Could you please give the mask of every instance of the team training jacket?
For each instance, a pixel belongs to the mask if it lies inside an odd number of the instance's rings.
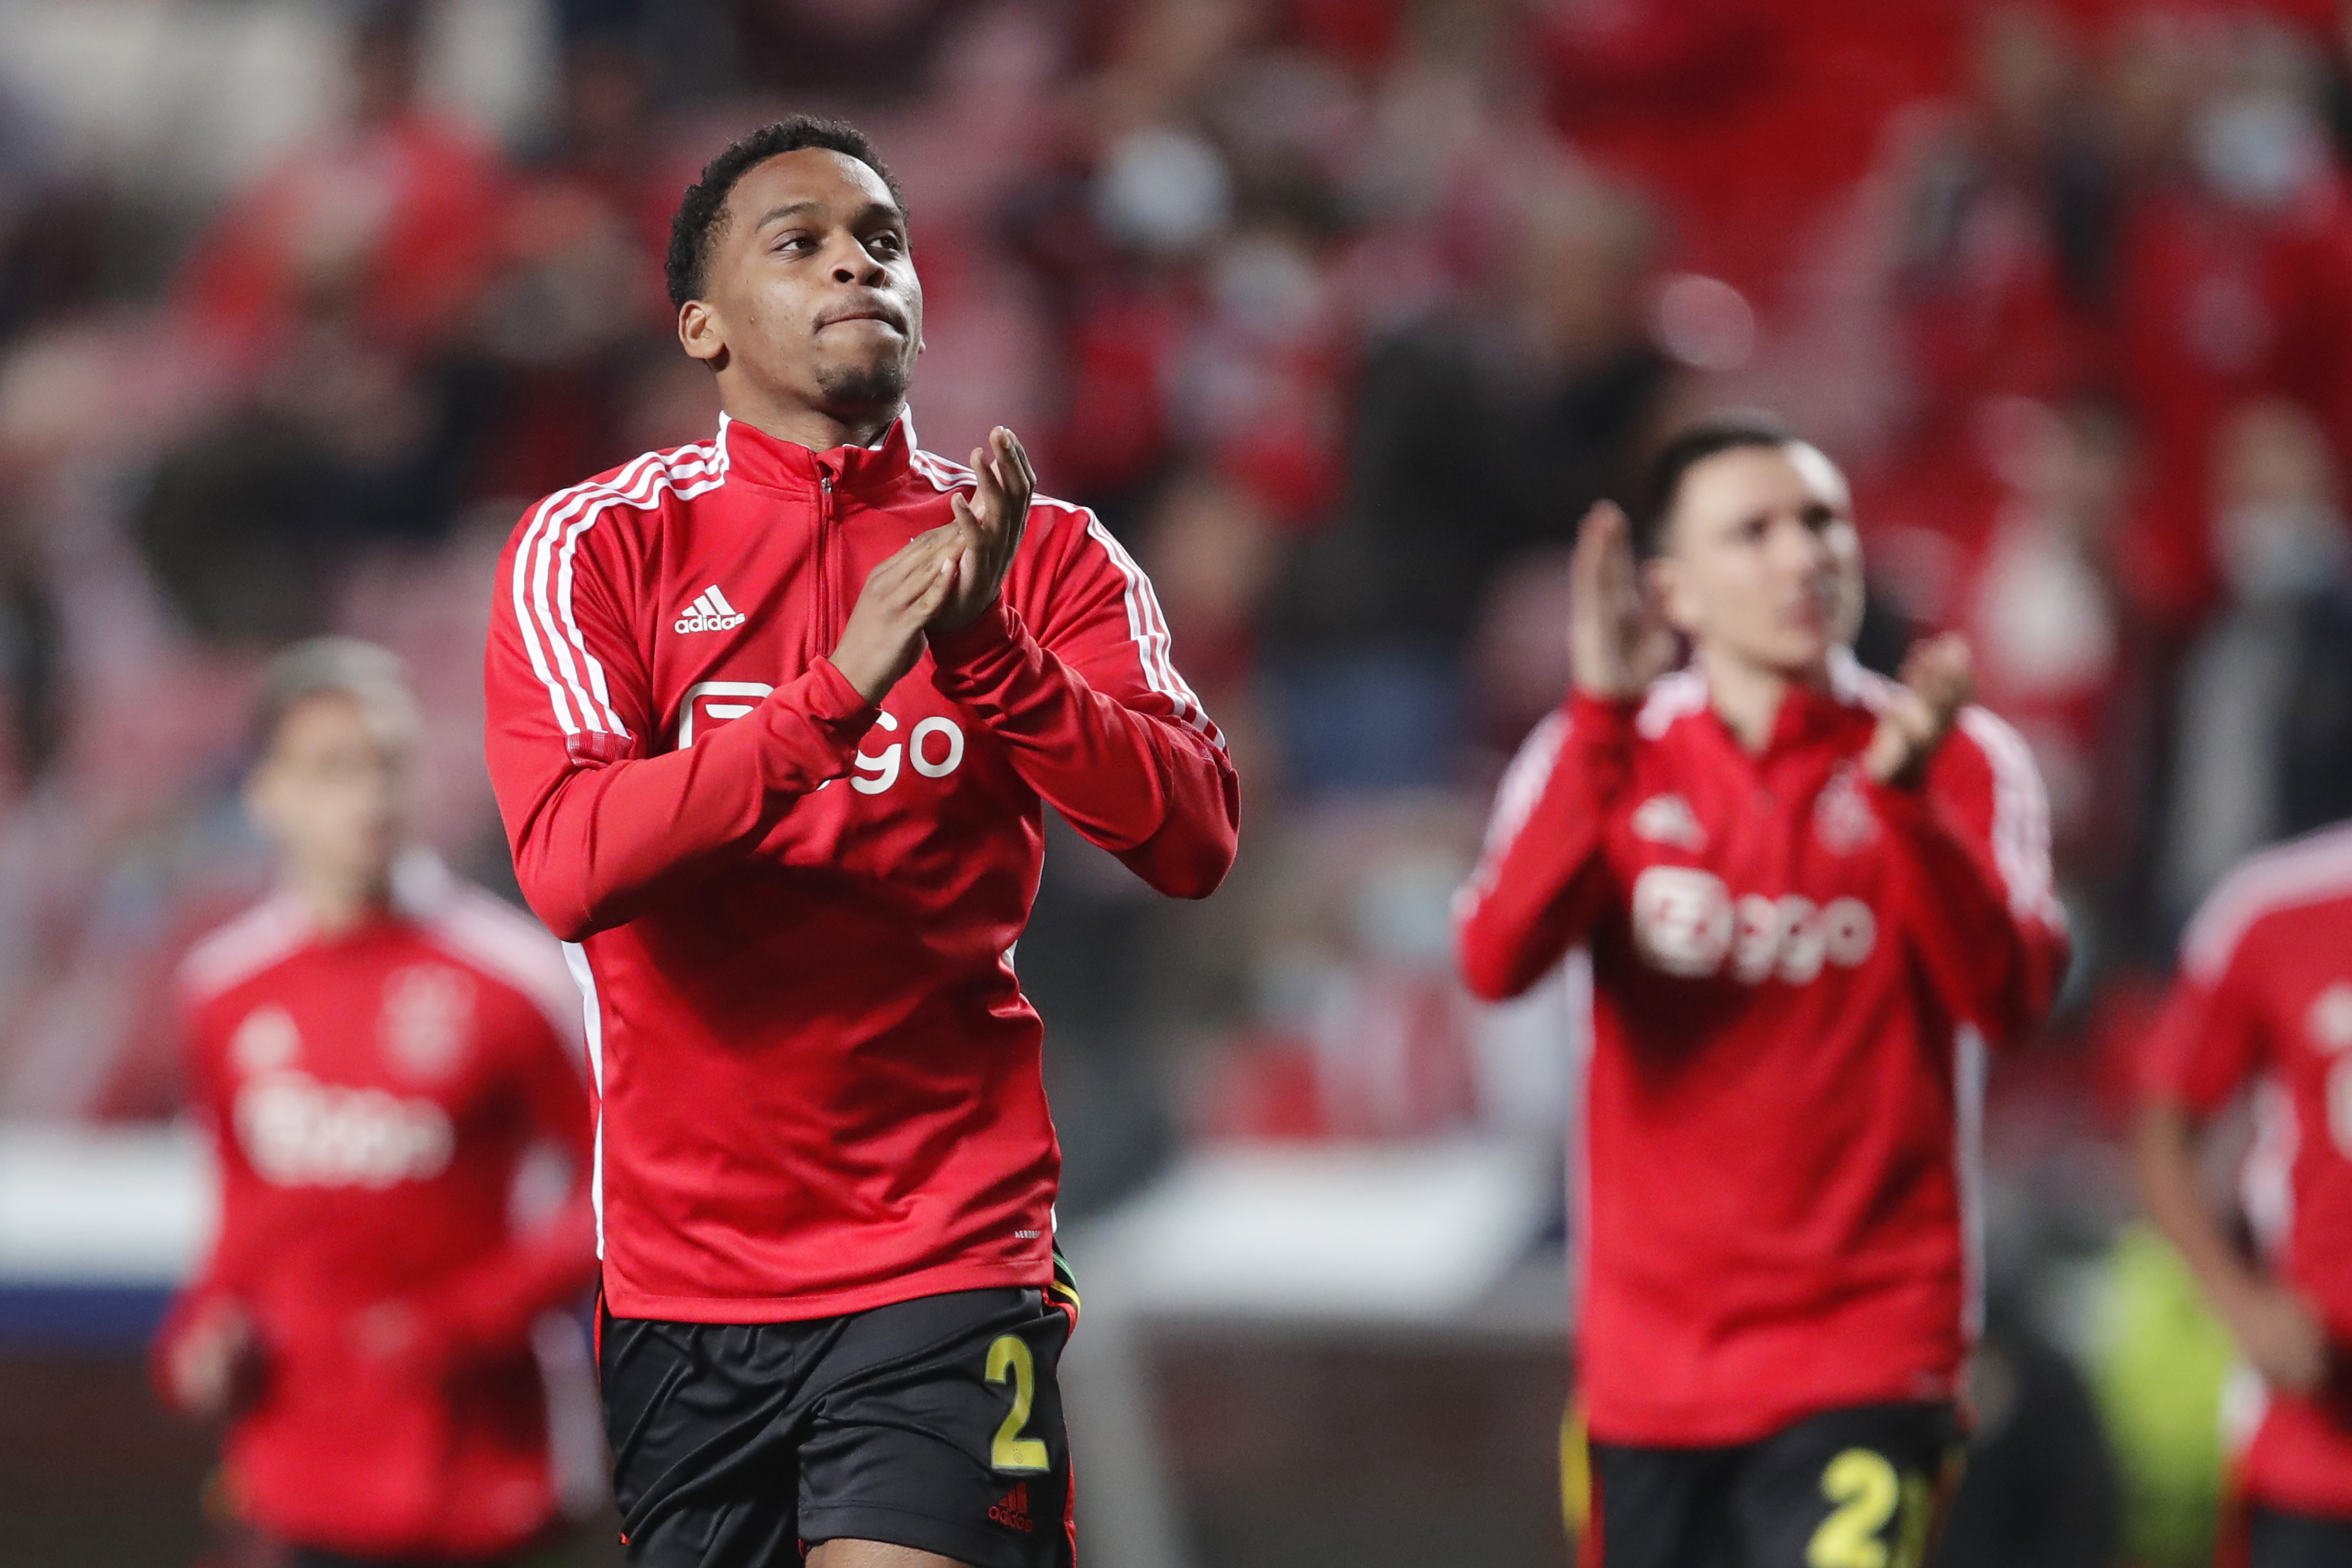
[[[255,1323],[261,1349],[259,1386],[232,1418],[224,1458],[226,1498],[237,1513],[282,1541],[370,1559],[489,1559],[526,1544],[555,1513],[547,1402],[531,1344],[537,1317],[577,1303],[594,1275],[586,1184],[551,1221],[518,1227],[510,1200],[526,1154],[551,1147],[584,1176],[591,1123],[576,1005],[554,944],[522,914],[425,862],[404,867],[397,909],[353,931],[324,937],[289,898],[273,898],[194,948],[181,976],[193,1107],[212,1135],[221,1181],[218,1238],[158,1338],[159,1363],[171,1358],[182,1332],[216,1304],[233,1300]],[[388,1304],[404,1310],[412,1331],[397,1335],[373,1320]]]
[[[1041,1023],[1019,988],[1014,953],[1041,873],[1043,802],[1160,891],[1205,897],[1236,849],[1239,791],[1221,738],[1171,662],[1168,633],[1148,581],[1102,524],[1084,510],[1038,498],[998,604],[929,650],[877,708],[828,661],[867,573],[917,534],[946,522],[970,472],[915,448],[904,417],[874,447],[813,451],[724,418],[711,443],[650,454],[530,509],[502,560],[488,655],[488,757],[524,894],[562,939],[583,994],[599,1097],[600,1237],[606,1304],[618,1316],[726,1323],[824,1317],[959,1289],[1048,1285],[1059,1153],[1041,1084]]]
[[[1502,784],[1486,850],[1456,910],[1460,960],[1470,988],[1487,999],[1519,994],[1576,948],[1590,951],[1591,1023],[1579,1194],[1580,1388],[1593,1436],[1625,1444],[1708,1445],[1748,1441],[1820,1410],[1869,1402],[1950,1399],[1974,1329],[1973,1177],[1984,1043],[2014,1038],[2042,1015],[2063,973],[2068,948],[2048,861],[2045,797],[2024,744],[1989,712],[1967,708],[1915,789],[1874,784],[1859,766],[1890,685],[1840,655],[1830,690],[1790,689],[1762,754],[1748,753],[1714,712],[1696,670],[1666,677],[1637,706],[1575,696],[1532,733]]]
[[[2208,900],[2183,938],[2179,979],[2144,1054],[2142,1096],[2207,1119],[2251,1089],[2256,1133],[2242,1171],[2242,1207],[2273,1276],[2317,1312],[2333,1350],[2329,1380],[2312,1394],[2269,1387],[2251,1367],[2241,1365],[2224,1399],[2225,1425],[2242,1495],[2279,1510],[2334,1519],[2352,1517],[2352,826],[2338,826],[2264,851],[2229,876]]]

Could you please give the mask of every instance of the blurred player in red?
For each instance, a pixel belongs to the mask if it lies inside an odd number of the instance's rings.
[[[1040,870],[1046,805],[1161,892],[1202,898],[1221,881],[1236,850],[1239,787],[1220,736],[1175,668],[1151,584],[1091,513],[1040,496],[1021,443],[999,427],[962,468],[919,449],[905,405],[924,322],[904,203],[871,147],[852,127],[800,118],[757,131],[715,157],[678,207],[667,270],[683,348],[714,371],[724,415],[710,442],[648,455],[533,507],[503,560],[488,657],[488,759],[525,896],[562,938],[588,998],[597,1076],[604,1405],[632,1561],[668,1565],[916,1565],[1050,1568],[1072,1560],[1070,1471],[1055,1374],[1076,1300],[1058,1289],[1053,1243],[1059,1154],[1040,1079],[1043,1029],[1014,970]]]
[[[2244,1362],[2224,1403],[2235,1446],[2235,1492],[2246,1506],[2242,1543],[2252,1568],[2312,1568],[2352,1563],[2352,826],[2339,826],[2259,854],[2228,878],[2207,901],[2183,939],[2179,982],[2146,1051],[2137,1153],[2147,1210],[2178,1246],[2238,1342]],[[2256,1138],[2242,1171],[2243,1212],[2257,1247],[2252,1257],[2205,1204],[2201,1180],[2204,1132],[2211,1119],[2245,1090],[2252,1090]]]
[[[278,891],[194,949],[182,973],[193,1103],[215,1146],[222,1187],[219,1231],[209,1256],[170,1314],[154,1352],[164,1394],[190,1414],[229,1416],[223,1480],[229,1509],[306,1568],[376,1563],[506,1563],[545,1535],[557,1512],[547,1398],[532,1347],[536,1321],[579,1300],[594,1269],[586,1182],[591,1126],[576,996],[545,932],[488,894],[457,882],[412,839],[421,719],[392,654],[368,645],[330,637],[281,655],[265,686],[247,804],[278,855]],[[533,1217],[519,1176],[536,1151],[559,1152],[573,1175],[569,1198]]]
[[[1901,685],[1864,672],[1847,650],[1862,608],[1859,550],[1843,478],[1821,452],[1762,418],[1723,418],[1690,427],[1664,446],[1636,517],[1602,504],[1585,520],[1572,564],[1572,694],[1529,738],[1501,787],[1486,851],[1456,910],[1461,963],[1471,989],[1490,999],[1521,993],[1575,949],[1589,952],[1592,1027],[1575,1229],[1581,1253],[1578,1377],[1591,1498],[1584,1561],[1608,1568],[1911,1568],[1931,1538],[1938,1484],[1959,1439],[1956,1404],[1977,1317],[1973,1253],[1975,1146],[1984,1048],[2028,1030],[2050,1004],[2068,952],[2049,866],[2044,797],[2023,744],[1991,715],[1968,706],[1969,653],[1948,637],[1915,649]],[[1672,627],[1692,644],[1691,667],[1664,678]]]

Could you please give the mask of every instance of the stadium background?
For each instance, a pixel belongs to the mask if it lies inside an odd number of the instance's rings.
[[[177,1109],[165,977],[181,948],[257,891],[265,868],[235,803],[244,707],[270,649],[327,628],[382,639],[409,659],[432,716],[432,839],[462,871],[513,890],[479,756],[479,654],[494,555],[524,501],[651,447],[700,438],[716,415],[708,376],[676,353],[658,270],[669,211],[703,157],[783,110],[836,111],[867,127],[908,190],[929,312],[914,405],[926,446],[958,457],[999,421],[1030,441],[1048,491],[1095,506],[1155,575],[1184,668],[1231,736],[1248,786],[1242,864],[1217,900],[1172,908],[1059,831],[1021,967],[1050,1025],[1049,1079],[1069,1159],[1063,1212],[1090,1300],[1070,1373],[1095,1560],[1113,1566],[1563,1563],[1551,1472],[1566,1373],[1562,1127],[1572,1118],[1571,976],[1511,1008],[1475,1010],[1448,977],[1445,918],[1503,758],[1565,683],[1565,552],[1577,518],[1677,415],[1729,403],[1775,406],[1853,475],[1874,594],[1864,653],[1883,665],[1924,626],[1972,636],[1985,699],[2025,731],[2045,773],[2081,959],[2051,1027],[1995,1072],[1988,1125],[1992,1347],[1976,1387],[1986,1418],[1952,1546],[1960,1563],[2200,1563],[2210,1520],[2225,1342],[2135,1215],[2117,1142],[2127,1068],[2186,911],[2235,856],[2352,810],[2352,15],[2332,5],[1836,0],[447,0],[415,7],[258,0],[0,0],[0,1563],[174,1565],[222,1549],[199,1504],[210,1435],[165,1419],[143,1389],[141,1341],[203,1223],[204,1192]],[[573,1560],[613,1560],[592,1522]]]

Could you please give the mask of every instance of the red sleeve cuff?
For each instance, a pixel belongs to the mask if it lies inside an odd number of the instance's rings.
[[[833,724],[864,716],[878,712],[878,705],[869,703],[855,685],[838,668],[829,658],[815,659],[809,671],[811,677],[802,694],[806,703],[805,712],[814,720]]]
[[[941,668],[955,668],[968,663],[1013,640],[1016,623],[1001,594],[972,622],[950,633],[929,635],[928,641],[935,662]]]

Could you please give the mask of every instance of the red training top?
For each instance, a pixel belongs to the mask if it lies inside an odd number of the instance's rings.
[[[867,573],[916,535],[946,522],[971,473],[916,449],[903,417],[873,447],[812,451],[724,418],[712,443],[649,455],[536,505],[520,522],[502,563],[488,657],[488,757],[526,898],[570,949],[589,1010],[599,1089],[600,1215],[605,1301],[617,1316],[733,1323],[826,1317],[952,1289],[1048,1283],[1059,1154],[1041,1082],[1042,1024],[1019,990],[1013,953],[1038,885],[1045,801],[1160,891],[1200,898],[1217,886],[1235,853],[1239,792],[1220,737],[1170,661],[1168,634],[1148,581],[1104,527],[1084,510],[1039,498],[998,603],[951,638],[939,638],[880,707],[869,706],[829,660]]]
[[[579,1296],[593,1275],[585,1182],[553,1220],[520,1226],[513,1215],[519,1168],[529,1151],[553,1146],[585,1174],[590,1125],[576,1006],[553,944],[524,917],[427,863],[404,867],[396,910],[345,935],[320,936],[291,898],[273,898],[198,944],[182,973],[194,1103],[215,1146],[221,1182],[220,1229],[208,1259],[175,1304],[157,1343],[159,1378],[181,1335],[214,1309],[233,1302],[255,1321],[263,1362],[259,1389],[230,1425],[225,1464],[233,1507],[271,1535],[306,1546],[373,1558],[490,1558],[528,1542],[556,1511],[546,1400],[531,1343],[535,1319]]]
[[[2341,1518],[2352,1513],[2352,826],[2342,826],[2265,851],[2238,869],[2210,896],[2184,937],[2179,982],[2145,1053],[2142,1091],[2147,1100],[2177,1104],[2199,1118],[2211,1115],[2251,1084],[2258,1134],[2242,1172],[2244,1208],[2276,1277],[2315,1309],[2336,1349],[2334,1381],[2315,1398],[2267,1388],[2251,1368],[2240,1370],[2228,1405],[2246,1493],[2255,1500],[2286,1510]]]
[[[2026,1030],[2050,1004],[2068,952],[2047,858],[2046,802],[2024,744],[1991,714],[1968,708],[1915,790],[1873,784],[1858,766],[1890,685],[1841,655],[1831,692],[1791,688],[1763,753],[1748,754],[1714,712],[1696,670],[1667,677],[1637,706],[1576,696],[1531,734],[1501,788],[1486,851],[1456,910],[1461,964],[1471,989],[1490,999],[1522,992],[1573,947],[1591,952],[1592,1044],[1584,1110],[1580,1384],[1592,1436],[1629,1445],[1714,1445],[1750,1441],[1818,1411],[1869,1402],[1951,1399],[1974,1329],[1974,1176],[1983,1045]]]

